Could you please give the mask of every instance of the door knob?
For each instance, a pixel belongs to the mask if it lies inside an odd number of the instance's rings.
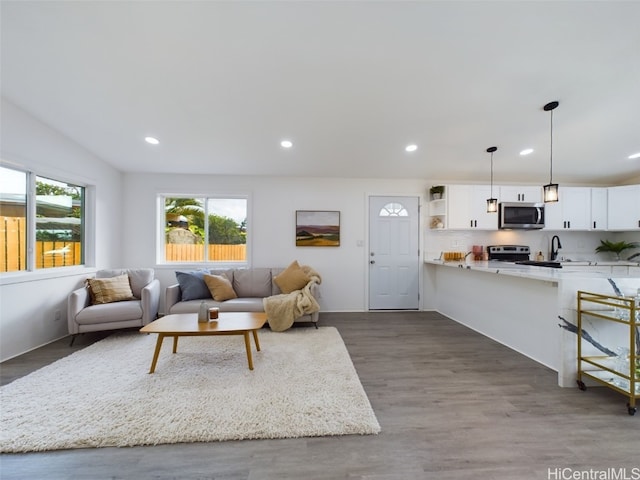
[[[372,260],[371,259],[370,264],[375,264],[375,262],[376,261]]]

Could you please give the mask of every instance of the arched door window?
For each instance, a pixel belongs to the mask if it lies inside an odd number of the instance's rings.
[[[409,214],[405,207],[400,203],[395,202],[391,202],[386,204],[380,209],[379,214],[380,217],[407,217]]]

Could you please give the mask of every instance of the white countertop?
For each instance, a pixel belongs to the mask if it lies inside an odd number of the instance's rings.
[[[628,261],[624,260],[618,261],[592,261],[580,260],[576,261],[568,260],[560,261],[563,267],[578,266],[640,266],[640,262]]]
[[[563,268],[555,268],[525,265],[522,265],[509,262],[497,261],[488,261],[446,262],[439,260],[424,260],[425,264],[435,265],[476,271],[490,273],[547,281],[557,282],[564,279],[587,278],[606,278],[613,277],[609,266],[621,264],[614,262],[604,262],[584,268],[589,265],[586,261],[580,265],[576,262],[575,268],[570,267],[573,262],[567,262],[562,264]],[[599,270],[598,265],[606,268]],[[635,263],[629,263],[629,265],[639,265]],[[615,274],[615,277],[625,276]]]

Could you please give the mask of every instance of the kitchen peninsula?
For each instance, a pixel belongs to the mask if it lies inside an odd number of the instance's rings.
[[[489,261],[444,262],[439,260],[425,260],[425,291],[429,293],[435,309],[444,315],[558,372],[558,384],[563,387],[575,387],[577,367],[576,335],[571,327],[576,325],[577,290],[616,295],[616,288],[625,295],[634,295],[640,285],[640,263],[630,263],[589,265],[581,264],[552,268],[516,264],[511,262]],[[590,334],[598,341],[608,343],[613,350],[624,342],[594,326]]]

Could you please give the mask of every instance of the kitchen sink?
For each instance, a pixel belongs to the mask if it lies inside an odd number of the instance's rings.
[[[560,262],[550,261],[542,261],[528,260],[524,260],[522,261],[517,261],[514,263],[521,265],[525,265],[545,267],[552,268],[562,268],[562,264]]]

